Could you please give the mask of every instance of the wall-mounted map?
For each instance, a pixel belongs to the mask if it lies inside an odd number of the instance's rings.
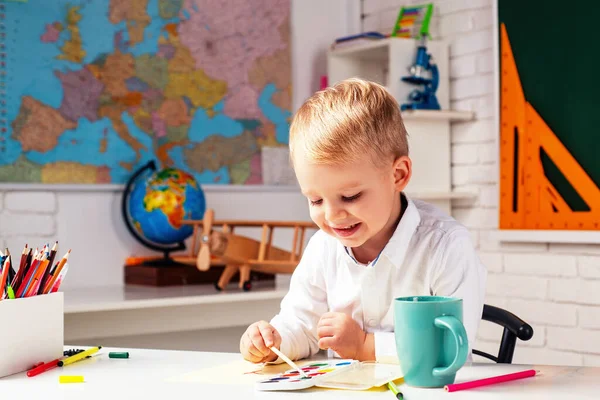
[[[161,167],[172,166],[192,173],[200,183],[262,184],[261,147],[266,146],[287,146],[291,111],[290,20],[290,0],[30,0],[26,2],[0,1],[0,57],[0,92],[2,107],[0,142],[0,182],[37,183],[124,183],[136,169],[154,158]]]

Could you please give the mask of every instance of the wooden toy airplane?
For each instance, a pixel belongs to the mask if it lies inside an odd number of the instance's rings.
[[[213,265],[226,265],[219,279],[215,284],[216,290],[224,290],[238,269],[240,278],[239,287],[245,291],[251,290],[250,273],[254,271],[270,274],[287,273],[291,274],[297,266],[302,254],[306,229],[319,229],[314,223],[305,221],[274,221],[258,220],[254,221],[234,220],[214,220],[214,213],[213,209],[207,209],[202,220],[192,220],[182,221],[183,224],[193,225],[193,234],[191,250],[191,255],[196,258],[196,267],[201,271],[206,271]],[[272,245],[273,234],[274,228],[290,228],[294,229],[291,251],[281,249]],[[233,233],[236,227],[253,227],[262,228],[262,236],[260,241]],[[194,255],[198,240],[200,244],[198,253]],[[220,226],[221,230],[215,230],[214,226]]]

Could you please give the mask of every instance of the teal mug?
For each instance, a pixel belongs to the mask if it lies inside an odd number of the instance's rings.
[[[406,384],[410,386],[421,387],[441,387],[454,382],[456,373],[466,362],[469,348],[467,335],[462,320],[463,308],[462,299],[437,296],[413,296],[394,299],[394,318],[396,349]]]

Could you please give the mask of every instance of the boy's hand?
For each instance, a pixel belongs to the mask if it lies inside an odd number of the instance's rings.
[[[251,362],[258,363],[272,361],[276,360],[278,356],[273,352],[271,351],[270,347],[274,346],[279,350],[281,343],[281,337],[277,330],[272,325],[265,321],[260,321],[250,325],[241,337],[240,344],[240,351],[244,358],[245,359]]]
[[[319,339],[319,348],[324,349],[331,349],[337,353],[343,358],[356,359],[361,359],[364,352],[365,342],[367,338],[367,334],[361,328],[351,317],[345,314],[336,312],[328,312],[322,316],[317,326],[317,332]]]

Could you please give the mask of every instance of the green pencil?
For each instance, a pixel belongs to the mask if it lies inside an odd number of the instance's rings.
[[[403,396],[402,392],[399,391],[397,387],[393,381],[389,381],[387,384],[388,387],[392,392],[398,400],[403,400],[404,397]]]

